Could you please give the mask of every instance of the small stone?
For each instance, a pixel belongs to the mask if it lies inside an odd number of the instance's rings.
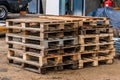
[[[0,72],[7,72],[9,70],[5,68],[0,68]]]
[[[3,78],[0,79],[2,80],[11,80],[7,77],[3,77]]]

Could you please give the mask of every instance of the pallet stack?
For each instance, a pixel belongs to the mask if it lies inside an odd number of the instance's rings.
[[[71,66],[68,68],[77,69],[78,67],[78,61],[79,63],[77,56],[78,58],[78,22],[66,22],[63,20],[52,20],[36,18],[32,18],[28,19],[19,19],[7,20],[6,25],[7,23],[7,31],[6,40],[8,44],[8,58],[10,63],[19,63],[22,68],[34,71],[40,73],[46,73],[47,70],[46,69],[51,67],[58,70],[63,70],[64,66]]]
[[[103,18],[99,17],[86,17],[82,16],[84,17],[72,16],[63,16],[65,17],[57,16],[41,16],[41,18],[53,19],[64,20],[71,20],[71,19],[75,21],[76,19],[79,23],[79,29],[78,42],[80,46],[78,56],[79,54],[78,58],[79,62],[79,68],[82,68],[87,65],[85,64],[90,64],[92,66],[97,66],[101,64],[102,63],[109,64],[113,63],[113,60],[115,55],[115,51],[113,37],[113,30],[109,23],[109,19],[107,18],[101,17]]]
[[[42,73],[46,73],[47,69],[62,70],[67,67],[68,68],[75,69],[84,67],[86,63],[90,63],[93,65],[91,66],[96,66],[101,65],[98,63],[103,61],[107,63],[112,63],[115,54],[115,50],[113,46],[113,39],[112,41],[113,36],[113,32],[111,27],[108,22],[110,21],[106,18],[100,18],[84,17],[64,16],[42,16],[38,18],[32,18],[24,19],[26,18],[20,19],[15,19],[7,20],[6,25],[7,23],[7,31],[6,40],[8,44],[8,58],[10,63],[18,64],[24,69],[31,70],[35,72]]]
[[[101,64],[101,62],[104,62],[105,64],[109,64],[113,63],[113,59],[115,55],[114,43],[113,38],[113,30],[109,23],[108,24],[109,20],[107,18],[103,18],[99,19],[99,18],[94,19],[94,18],[87,21],[83,22],[83,24],[79,30],[80,34],[79,32],[79,41],[80,47],[81,51],[80,49],[79,60],[80,58],[79,63],[79,68],[83,68],[85,65],[86,64],[90,63],[92,67],[93,66],[97,66]]]

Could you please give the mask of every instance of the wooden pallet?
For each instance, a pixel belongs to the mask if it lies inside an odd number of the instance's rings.
[[[87,44],[95,44],[99,43],[99,35],[95,34],[97,35],[79,35],[79,44],[83,45],[85,44],[89,45]]]
[[[99,43],[109,42],[113,42],[113,33],[111,34],[100,34],[99,37]]]
[[[107,57],[114,58],[115,56],[115,49],[111,49],[113,50],[110,50],[98,51],[96,55],[100,61],[101,56],[102,57]]]
[[[104,56],[103,55],[101,56],[100,57],[101,53],[99,56],[97,52],[85,53],[82,55],[80,54],[81,57],[79,61],[79,68],[83,68],[87,66],[86,65],[90,67],[90,66],[94,66],[94,67],[102,65],[103,63],[106,64],[112,64],[113,62],[114,56],[113,56],[115,53],[114,49],[113,51],[109,51],[107,52],[109,53],[104,53]],[[106,57],[105,55],[106,54]]]
[[[7,35],[9,35],[13,36],[11,35],[16,36],[14,35],[23,37],[27,37],[31,38],[29,37],[36,39],[48,39],[46,40],[53,39],[66,38],[73,37],[77,37],[78,33],[78,29],[67,30],[59,31],[45,32],[40,32],[37,28],[37,31],[33,30],[26,30],[18,29],[11,28],[7,29]]]
[[[55,19],[60,20],[64,20],[68,21],[66,20],[73,21],[78,21],[79,22],[79,26],[91,25],[92,26],[105,25],[109,25],[109,19],[108,18],[104,18],[96,17],[97,18],[90,17],[86,17],[72,16],[40,16],[40,18],[47,19]]]
[[[56,71],[62,71],[66,69],[70,69],[74,70],[78,69],[78,61],[74,61],[68,64],[61,64],[53,66],[45,67],[41,67],[34,65],[28,63],[30,62],[24,62],[19,60],[15,60],[14,58],[14,60],[10,59],[8,59],[10,64],[12,64],[12,65],[26,70],[37,73],[46,74],[47,72],[55,70]]]
[[[84,51],[86,52],[81,52],[77,55],[80,55],[78,56],[80,60],[83,60],[87,58],[88,59],[99,59],[101,57],[110,57],[110,58],[115,56],[115,49],[111,50],[107,50],[101,51],[90,51],[88,52]]]
[[[100,34],[109,34],[107,33],[111,34],[109,33],[113,34],[113,29],[111,28],[87,28],[85,29],[84,27],[83,29],[79,29],[79,35],[87,35]]]
[[[62,20],[58,21],[60,20],[43,20],[39,18],[38,17],[38,21],[34,20],[34,18],[31,18],[31,20],[27,19],[19,19],[7,20],[6,24],[7,28],[21,29],[24,30],[31,30],[43,32],[47,31],[52,32],[50,31],[55,31],[68,30],[71,29],[69,30],[74,29],[78,28],[79,24],[78,26],[78,22],[65,22]],[[63,22],[60,22],[61,21]]]
[[[78,42],[78,38],[77,37],[75,38],[66,38],[62,39],[50,40],[43,40],[33,39],[35,38],[32,39],[24,37],[15,36],[11,35],[8,34],[6,39],[7,43],[14,44],[22,44],[24,46],[34,46],[34,49],[36,45],[36,48],[45,49],[52,49],[59,48],[63,46],[66,47],[68,47],[79,44],[76,42]]]
[[[92,59],[97,59],[97,51],[92,51],[86,52],[87,51],[83,52],[80,52],[78,57],[80,61],[81,60]]]
[[[69,54],[77,53],[79,50],[79,46],[75,45],[73,46],[67,47],[63,47],[52,49],[37,49],[32,47],[32,48],[28,46],[26,48],[25,46],[26,52],[30,52],[32,54],[37,55],[35,54],[40,54],[42,56],[48,56],[53,55],[66,54],[64,53]]]
[[[107,65],[105,64],[112,64],[113,62],[113,58],[106,58],[102,57],[103,60],[99,60],[89,59],[89,58],[85,60],[79,60],[79,68],[82,69],[80,68],[91,67],[96,67],[102,65],[103,64]]]
[[[109,20],[109,18],[103,17],[97,17],[85,16],[75,16],[71,15],[73,16],[69,15],[59,16],[48,15],[44,15],[46,16],[41,15],[41,16],[38,17],[40,18],[47,19],[51,19],[49,18],[54,19],[52,18],[57,19],[65,19],[63,18],[68,19],[76,19],[81,20],[79,19],[88,20]]]
[[[79,68],[82,68],[86,67],[86,63],[88,67],[89,66],[94,66],[94,67],[102,65],[103,63],[106,64],[112,64],[113,62],[113,61],[115,54],[115,50],[105,50],[107,51],[102,52],[104,51],[96,51],[86,52],[88,53],[84,52],[80,53],[79,56],[79,60],[80,58],[79,63]]]
[[[83,44],[85,45],[80,45],[80,52],[84,52],[97,51],[99,49],[98,46],[98,44]]]
[[[21,45],[17,44],[19,45],[13,44],[8,44],[8,48],[9,46],[8,51],[8,55],[14,57],[19,57],[19,55],[22,59],[23,53],[27,53],[25,52],[35,55],[40,56],[44,56],[44,57],[53,55],[57,55],[70,54],[77,54],[79,51],[79,45],[69,46],[70,47],[66,46],[68,47],[63,47],[51,49],[39,49],[35,47],[35,48],[32,46],[25,46]]]
[[[97,17],[85,16],[75,16],[71,15],[73,16],[67,15],[63,16],[64,17],[74,18],[77,19],[75,18],[79,19],[82,18],[80,19],[87,20],[109,20],[109,18],[103,17]]]
[[[101,51],[108,50],[113,50],[114,48],[114,42],[110,42],[108,43],[101,43],[98,45],[98,49]]]
[[[94,51],[98,51],[99,50],[101,51],[104,50],[102,51],[106,50],[110,50],[114,49],[114,42],[113,41],[111,42],[107,42],[94,44],[90,43],[91,44],[86,44],[80,45],[80,52],[85,52]]]
[[[109,34],[100,34],[86,35],[79,35],[79,41],[78,39],[79,42],[78,43],[82,45],[87,44],[87,45],[90,44],[105,43],[113,42],[113,34],[111,33],[107,33]]]
[[[23,69],[27,69],[34,72],[45,74],[47,70],[47,68],[53,68],[57,70],[63,70],[64,68],[64,66],[70,66],[69,68],[73,69],[77,69],[78,67],[78,63],[77,56],[76,54],[66,55],[61,55],[53,56],[45,57],[37,56],[27,53],[26,52],[23,56],[23,59],[18,58],[14,57],[12,57],[8,56],[9,63],[13,63],[13,64],[17,65],[19,64]]]
[[[78,54],[77,53],[69,54],[65,53],[61,55],[50,55],[45,57],[38,54],[36,54],[36,55],[30,52],[26,52],[22,51],[24,52],[21,51],[21,53],[19,52],[20,53],[16,52],[15,52],[11,50],[9,50],[8,54],[8,58],[14,60],[14,59],[20,61],[21,61],[21,60],[25,62],[30,62],[28,63],[34,65],[38,66],[42,66],[40,67],[44,66],[48,67],[46,66],[54,66],[59,64],[60,63],[65,63],[63,64],[67,63],[65,64],[70,63],[72,62],[70,61],[74,61],[78,60],[78,56],[77,58]]]
[[[101,27],[110,25],[109,24],[109,20],[93,20],[95,19],[91,20],[93,19],[89,20],[85,19],[87,20],[84,20],[78,23],[81,25],[78,25],[83,27],[86,26],[96,27],[100,26]]]
[[[113,35],[113,28],[98,28],[99,30],[99,34],[101,34],[112,33]]]
[[[55,19],[56,20],[64,20],[66,22],[76,22],[83,21],[81,19],[71,18],[72,17],[60,16],[39,16],[39,18],[43,19],[47,19],[51,20]]]

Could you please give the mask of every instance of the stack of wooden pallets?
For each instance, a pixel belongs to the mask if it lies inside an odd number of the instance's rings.
[[[87,22],[83,22],[83,24],[79,30],[80,34],[79,32],[79,39],[80,49],[79,60],[80,58],[79,63],[79,68],[83,68],[84,67],[86,63],[91,63],[92,66],[96,66],[100,65],[101,62],[103,62],[107,64],[109,63],[113,63],[113,59],[115,55],[114,43],[113,38],[113,30],[111,26],[110,26],[108,22],[110,20],[108,20],[104,18],[102,20],[102,17],[100,21],[99,17],[97,20],[97,17],[94,21],[94,18],[92,19],[91,20]]]
[[[52,67],[58,70],[63,70],[64,68],[64,66],[71,66],[68,68],[77,69],[78,67],[78,50],[78,22],[66,22],[63,20],[52,20],[36,18],[31,18],[29,19],[17,19],[9,20],[6,22],[7,26],[7,31],[6,40],[8,44],[8,58],[10,63],[19,63],[24,69],[28,69],[37,72],[42,73],[46,73],[47,70],[45,69]]]
[[[7,31],[6,40],[8,44],[8,58],[10,63],[18,64],[24,69],[31,70],[35,72],[42,73],[46,73],[47,69],[61,70],[62,70],[67,67],[68,68],[75,69],[82,68],[84,67],[86,63],[91,63],[93,67],[94,66],[98,66],[100,61],[101,62],[103,61],[107,63],[112,63],[115,54],[115,50],[113,46],[113,39],[112,41],[113,36],[113,32],[111,27],[109,24],[109,20],[106,18],[99,18],[85,17],[65,16],[42,16],[38,18],[31,18],[25,19],[27,18],[19,19],[15,19],[7,20],[6,25],[7,23]]]
[[[82,16],[84,17],[72,16],[63,16],[65,17],[57,16],[39,16],[42,18],[52,19],[65,20],[69,20],[78,21],[79,23],[78,31],[79,33],[78,38],[78,42],[80,46],[78,55],[80,56],[78,56],[79,62],[79,68],[82,68],[87,65],[85,64],[90,64],[92,66],[97,66],[101,64],[102,63],[108,64],[113,63],[113,59],[115,55],[115,51],[113,37],[113,30],[109,23],[109,19],[108,18],[100,17],[86,17]]]

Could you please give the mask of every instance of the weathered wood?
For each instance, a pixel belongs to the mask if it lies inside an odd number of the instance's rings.
[[[89,62],[91,66],[99,66],[102,61],[106,64],[112,63],[113,60],[115,55],[114,43],[112,39],[113,37],[113,31],[110,25],[109,24],[109,20],[108,18],[104,18],[96,17],[95,18],[91,17],[87,17],[83,16],[84,17],[72,16],[41,16],[38,18],[31,18],[15,19],[7,20],[6,25],[7,23],[7,29],[6,40],[8,44],[8,55],[9,62],[15,64],[15,63],[20,64],[20,66],[24,69],[30,70],[34,72],[42,73],[46,73],[47,69],[51,67],[55,69],[56,70],[63,70],[65,65],[71,65],[70,67],[71,69],[84,68],[85,64],[89,64]]]

